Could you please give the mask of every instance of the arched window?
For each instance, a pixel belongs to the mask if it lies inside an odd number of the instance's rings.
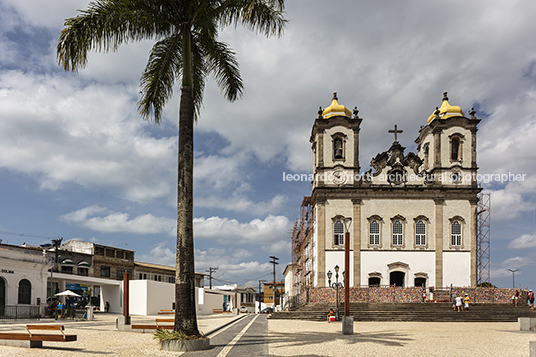
[[[398,220],[397,220],[393,222],[392,231],[392,239],[393,245],[402,245],[403,243],[403,228],[402,223]]]
[[[373,220],[370,222],[369,229],[369,241],[370,245],[379,245],[380,243],[380,228],[379,223],[377,220]]]
[[[334,245],[343,245],[344,243],[344,225],[342,221],[341,220],[337,220],[334,225]]]
[[[340,138],[336,138],[335,140],[334,138],[333,145],[334,159],[343,159],[343,140]]]
[[[30,281],[26,279],[22,279],[19,283],[18,296],[18,304],[30,304],[31,302],[31,285]]]
[[[427,170],[429,169],[429,147],[427,143],[424,149],[424,169]]]
[[[416,232],[415,239],[415,244],[418,245],[426,245],[426,225],[422,220],[418,220],[416,224],[415,229],[415,234]]]
[[[6,305],[6,286],[5,281],[1,276],[0,279],[0,309],[1,309]],[[0,314],[1,312],[3,316],[3,311],[1,310],[0,311]]]
[[[460,157],[459,156],[460,143],[459,139],[455,138],[453,138],[451,142],[451,160],[454,161],[458,161]]]
[[[459,221],[456,220],[451,223],[451,245],[454,246],[461,246],[462,244],[462,234],[461,225]]]

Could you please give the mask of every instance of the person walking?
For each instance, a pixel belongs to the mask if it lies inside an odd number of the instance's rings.
[[[516,290],[513,296],[513,299],[514,307],[517,307],[518,305],[519,296],[519,292],[520,291]]]
[[[458,312],[461,312],[462,306],[462,298],[461,296],[457,296],[455,299],[456,303],[456,307]]]
[[[532,289],[530,289],[529,292],[528,297],[530,309],[534,309],[534,293]]]
[[[105,312],[109,312],[110,306],[108,300],[105,304],[105,305],[104,309],[105,307]]]
[[[469,300],[470,300],[468,295],[466,292],[464,300],[464,310],[468,311],[469,309]]]

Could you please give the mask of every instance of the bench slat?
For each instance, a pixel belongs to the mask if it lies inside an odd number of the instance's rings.
[[[171,312],[159,311],[158,314],[169,314],[167,315],[171,314],[175,314],[175,312]]]
[[[171,325],[169,326],[163,325],[165,326],[157,325],[152,325],[146,324],[148,325],[131,325],[131,328],[134,329],[145,329],[150,330],[150,329],[154,330],[159,329],[172,329],[175,327]]]
[[[156,322],[173,322],[176,320],[172,319],[156,319]]]
[[[13,340],[17,340],[40,341],[49,341],[66,342],[77,341],[77,335],[66,335],[40,334],[32,334],[32,335],[25,333],[0,333],[0,339]]]
[[[45,330],[56,331],[60,331],[64,330],[64,326],[62,325],[26,325],[27,329],[32,330]]]

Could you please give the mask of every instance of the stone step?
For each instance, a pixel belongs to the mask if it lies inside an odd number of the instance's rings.
[[[374,303],[352,303],[350,306],[350,316],[354,316],[354,321],[483,321],[503,321],[517,322],[518,317],[536,316],[535,310],[530,310],[528,306],[523,306],[515,307],[511,305],[501,304],[471,304],[469,311],[454,312],[450,303],[412,303],[404,304],[400,303],[396,304]],[[337,309],[331,304],[310,304],[301,307],[295,311],[283,312],[279,312],[272,314],[270,318],[277,319],[299,319],[319,321],[325,321],[330,308]],[[339,309],[341,316],[344,312],[344,305],[339,305]]]

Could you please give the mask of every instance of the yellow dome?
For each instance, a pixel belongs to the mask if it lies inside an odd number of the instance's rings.
[[[323,118],[326,119],[336,116],[344,116],[350,118],[351,118],[352,114],[351,110],[350,110],[344,106],[339,104],[338,101],[337,97],[337,93],[335,91],[332,102],[330,106],[323,110],[322,115]]]
[[[453,106],[448,103],[447,91],[444,94],[443,101],[441,107],[436,109],[428,118],[427,123],[429,123],[436,118],[443,119],[447,119],[447,118],[460,116],[464,117],[465,115],[461,108],[458,106]]]

